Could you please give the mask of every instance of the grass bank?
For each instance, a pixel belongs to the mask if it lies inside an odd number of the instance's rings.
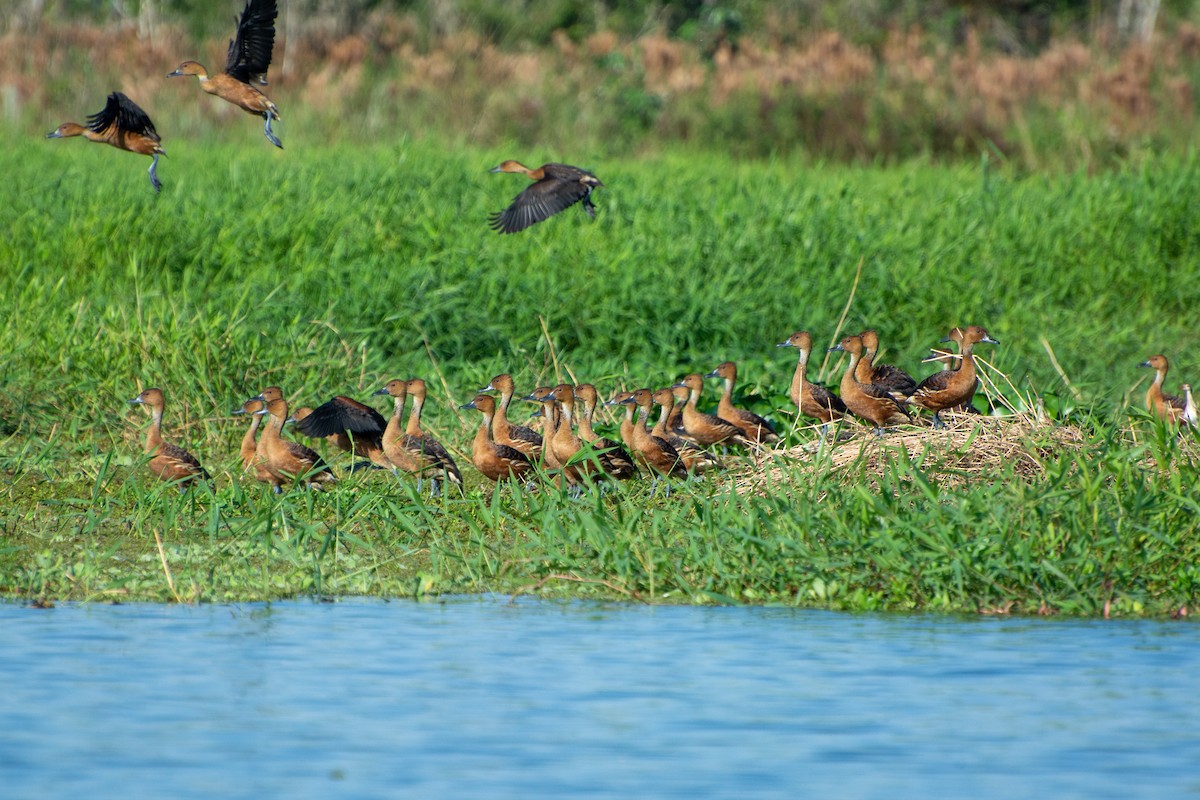
[[[12,597],[105,599],[250,599],[311,593],[396,595],[430,591],[527,590],[688,602],[778,602],[845,607],[1165,614],[1196,603],[1195,446],[1133,414],[1147,376],[1134,365],[1155,351],[1174,356],[1171,383],[1193,372],[1200,240],[1193,224],[1196,160],[1165,158],[1097,177],[1024,178],[988,167],[813,168],[788,159],[752,163],[681,153],[625,162],[585,163],[605,180],[594,224],[575,208],[519,236],[497,237],[484,224],[523,184],[484,170],[512,154],[535,163],[559,154],[441,148],[415,141],[351,151],[315,148],[298,131],[275,153],[246,119],[246,140],[235,148],[180,139],[161,168],[163,195],[151,194],[140,159],[81,142],[19,141],[4,158],[12,199],[0,210],[4,351],[0,359],[1,589]],[[729,358],[741,366],[739,400],[789,430],[783,452],[659,497],[640,485],[576,502],[555,492],[491,494],[462,457],[468,493],[434,501],[386,475],[350,476],[331,494],[271,496],[239,475],[235,455],[243,424],[227,413],[270,382],[307,404],[340,392],[362,397],[389,378],[421,375],[435,387],[428,426],[461,455],[477,422],[455,408],[498,371],[513,371],[520,386],[588,379],[605,391],[666,382]],[[1039,398],[1051,418],[1077,432],[1069,445],[1041,446],[1036,428],[1013,435],[1038,468],[1015,456],[974,474],[937,442],[836,463],[802,449],[817,436],[784,412],[793,361],[773,346],[799,327],[831,339],[849,298],[845,329],[880,328],[890,361],[923,375],[922,357],[953,324],[980,323],[1004,343],[986,354],[1008,404],[1031,416]],[[199,454],[216,477],[216,493],[176,494],[139,470],[142,414],[124,403],[149,384],[168,390],[168,434]],[[839,365],[830,359],[821,372],[833,382]]]

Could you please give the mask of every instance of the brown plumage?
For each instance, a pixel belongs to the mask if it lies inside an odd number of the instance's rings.
[[[196,61],[184,61],[166,77],[197,76],[203,91],[215,95],[265,120],[264,134],[272,144],[282,149],[282,144],[272,130],[271,122],[280,118],[276,105],[253,84],[266,85],[266,75],[272,58],[277,12],[276,0],[249,0],[238,22],[236,39],[230,41],[225,68],[221,74],[209,76],[205,67]]]
[[[481,412],[483,419],[472,442],[472,461],[475,466],[484,476],[493,481],[516,479],[532,474],[534,469],[532,462],[520,450],[493,442],[491,431],[492,420],[496,407],[496,400],[489,395],[479,394],[470,402],[460,407],[464,409],[475,409]]]
[[[447,449],[431,435],[424,431],[421,425],[421,414],[426,397],[427,389],[425,381],[419,378],[414,378],[407,381],[407,392],[412,401],[412,407],[405,433],[405,438],[422,466],[421,473],[429,476],[432,484],[431,493],[437,496],[440,492],[440,484],[444,481],[462,487],[462,477],[459,469]]]
[[[392,466],[383,450],[382,440],[387,421],[377,410],[347,396],[336,396],[305,414],[298,408],[294,414],[296,431],[310,438],[322,438],[339,449],[367,459],[377,467],[388,469]]]
[[[689,394],[688,400],[682,410],[682,422],[688,438],[705,447],[720,443],[735,442],[745,445],[751,444],[738,426],[715,415],[699,411],[696,405],[703,388],[703,377],[697,373],[688,375],[675,386],[687,387]]]
[[[943,341],[957,341],[961,348],[961,361],[956,370],[940,370],[927,377],[918,384],[908,402],[933,412],[934,427],[941,427],[942,423],[939,415],[942,410],[970,404],[975,393],[978,380],[973,348],[978,343],[998,344],[999,342],[989,336],[986,330],[978,326],[969,326],[965,328],[954,328]]]
[[[288,481],[304,484],[311,488],[321,489],[323,484],[336,483],[336,478],[331,469],[316,452],[301,444],[282,438],[282,431],[289,415],[288,402],[280,397],[267,401],[264,409],[254,413],[271,416],[259,440],[257,454],[267,469],[266,482],[270,483],[275,493],[282,493],[282,483]]]
[[[626,414],[630,424],[630,444],[636,457],[654,474],[678,478],[687,477],[687,467],[677,451],[666,439],[651,435],[646,425],[653,401],[652,392],[644,388],[636,390],[619,401],[630,409]],[[635,405],[638,411],[638,418],[635,423],[632,418],[632,409]]]
[[[445,447],[421,428],[421,414],[426,395],[426,385],[422,379],[415,378],[407,381],[392,380],[375,394],[389,394],[395,398],[394,412],[385,430],[383,444],[385,453],[395,467],[417,474],[419,492],[424,478],[429,477],[431,484],[431,495],[440,495],[442,481],[462,486],[461,472]],[[413,402],[407,424],[403,433],[399,432],[399,421],[407,397],[411,397]]]
[[[1169,423],[1177,423],[1182,420],[1187,406],[1185,398],[1166,394],[1161,390],[1169,369],[1169,361],[1165,355],[1157,354],[1138,365],[1155,370],[1155,378],[1146,394],[1146,405],[1148,411]]]
[[[159,157],[167,155],[161,145],[161,139],[148,115],[140,107],[121,92],[113,92],[108,96],[105,108],[89,117],[87,127],[71,122],[64,123],[55,130],[47,134],[45,138],[68,138],[80,135],[93,142],[109,144],[117,149],[153,157],[148,172],[153,189],[157,192],[161,190],[161,183],[157,177],[156,170]]]
[[[574,397],[573,387],[568,384],[560,384],[553,389],[553,397],[558,409],[559,417],[553,437],[547,442],[555,459],[561,466],[561,473],[569,484],[578,484],[584,482],[585,478],[599,469],[595,464],[586,460],[571,461],[583,447],[582,441],[574,431],[572,425],[575,418]]]
[[[233,411],[232,415],[250,415],[250,425],[241,442],[239,454],[243,464],[243,470],[251,472],[259,482],[269,482],[269,471],[264,462],[260,461],[258,455],[258,446],[256,435],[263,417],[258,413],[265,408],[265,404],[262,400],[252,399],[244,402],[242,407]]]
[[[806,378],[807,365],[813,346],[811,335],[806,331],[795,332],[788,340],[777,345],[779,347],[796,347],[799,353],[798,361],[789,390],[789,396],[801,415],[818,420],[822,426],[822,431],[826,430],[829,423],[839,420],[847,413],[847,409],[841,398],[822,385],[812,383]]]
[[[556,434],[560,419],[559,407],[555,399],[553,387],[538,387],[529,395],[523,398],[528,401],[539,403],[541,407],[543,422],[543,445],[540,450],[541,462],[544,468],[549,471],[562,469],[563,464],[554,456],[554,451],[550,444]]]
[[[874,329],[869,329],[859,334],[863,343],[864,353],[857,366],[856,377],[860,383],[871,384],[885,388],[895,399],[902,402],[914,392],[917,386],[917,381],[902,369],[890,364],[873,364],[879,349],[879,341],[877,333]]]
[[[877,433],[881,434],[883,427],[910,422],[912,418],[886,388],[860,382],[856,376],[856,368],[864,352],[863,342],[859,336],[850,336],[845,338],[831,350],[849,352],[850,360],[840,385],[841,397],[849,411],[875,425]]]
[[[494,376],[487,386],[479,392],[496,391],[501,395],[493,418],[492,434],[494,442],[518,449],[535,463],[542,454],[543,444],[543,436],[529,427],[509,422],[508,410],[515,391],[515,387],[511,374],[504,373]]]
[[[663,388],[652,393],[652,402],[661,407],[662,411],[658,420],[650,432],[652,436],[656,436],[665,440],[675,448],[688,471],[694,474],[701,474],[715,468],[721,468],[721,463],[709,452],[705,450],[692,441],[676,434],[669,428],[669,421],[674,413],[676,405],[676,398],[673,388]]]
[[[196,457],[181,447],[163,440],[161,433],[163,411],[165,404],[165,396],[160,388],[147,388],[128,403],[143,405],[147,407],[151,415],[151,424],[147,431],[144,452],[151,456],[147,467],[162,481],[177,482],[179,491],[199,480],[210,481],[211,477],[204,469]]]
[[[593,384],[583,383],[574,387],[574,394],[578,404],[577,424],[579,438],[595,450],[597,459],[604,472],[618,480],[624,480],[637,476],[637,467],[631,456],[620,444],[606,437],[600,437],[593,431],[592,420],[600,398]]]
[[[614,394],[613,398],[607,401],[604,405],[617,406],[622,406],[624,410],[624,415],[620,421],[619,428],[621,439],[627,451],[634,455],[635,462],[647,466],[638,453],[633,443],[634,417],[636,407],[632,400],[633,392],[620,391]]]
[[[737,426],[748,441],[755,444],[768,444],[778,442],[779,438],[770,423],[762,417],[750,411],[735,407],[732,401],[732,391],[737,379],[737,367],[733,361],[725,361],[704,377],[711,378],[718,377],[722,379],[724,388],[718,404],[717,416]]]
[[[582,202],[584,208],[590,218],[595,218],[595,208],[590,199],[593,189],[604,186],[595,175],[579,168],[563,164],[549,163],[533,170],[516,161],[506,160],[489,172],[519,173],[528,176],[534,183],[521,192],[506,210],[489,215],[489,226],[501,233],[515,233],[544,220],[578,202]]]

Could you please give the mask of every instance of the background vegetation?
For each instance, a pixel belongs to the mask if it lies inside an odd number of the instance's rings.
[[[216,600],[335,594],[534,590],[681,602],[777,602],[859,608],[1176,615],[1197,602],[1196,446],[1140,413],[1147,375],[1135,365],[1155,351],[1172,356],[1171,389],[1194,374],[1200,263],[1193,122],[1197,39],[1193,4],[1163,4],[1150,45],[1105,4],[982,7],[908,3],[793,4],[781,15],[768,4],[532,4],[517,8],[464,3],[286,4],[270,91],[284,111],[284,152],[263,141],[260,122],[163,76],[186,56],[220,63],[233,12],[157,4],[23,3],[3,19],[0,90],[11,143],[0,156],[7,187],[0,227],[0,593],[25,598]],[[464,462],[476,419],[456,410],[497,371],[514,371],[521,388],[561,380],[593,380],[603,391],[666,383],[731,357],[742,367],[738,399],[787,429],[786,452],[653,497],[643,484],[576,502],[556,492],[492,494]],[[1045,411],[1054,424],[1017,433],[1017,457],[980,467],[978,441],[866,450],[848,463],[804,450],[817,435],[788,416],[785,392],[795,360],[773,346],[800,327],[832,340],[846,305],[845,329],[880,328],[889,360],[924,375],[923,357],[952,324],[983,323],[1003,344],[985,353],[1006,395],[989,394],[997,413]],[[271,496],[241,475],[234,453],[244,424],[227,413],[269,383],[310,405],[338,392],[364,397],[390,377],[424,376],[435,388],[427,425],[458,453],[468,492],[433,502],[387,474],[348,476],[332,494]],[[594,223],[575,208],[518,236],[495,236],[484,222],[524,185],[485,169],[514,155],[533,165],[554,158],[594,169],[605,182]],[[78,141],[43,141],[45,130],[96,110],[115,87],[147,106],[165,140],[162,195],[150,192],[142,159]],[[216,477],[215,492],[179,494],[147,477],[140,457],[144,412],[125,403],[148,384],[168,390],[168,436],[197,452]],[[840,362],[822,359],[820,376],[836,382]]]
[[[326,142],[358,145],[410,135],[486,147],[509,144],[614,158],[680,144],[743,156],[802,155],[809,159],[872,163],[916,157],[974,161],[982,152],[1028,169],[1104,168],[1166,150],[1182,154],[1194,143],[1200,55],[1200,12],[1195,2],[1143,0],[977,3],[858,0],[851,2],[602,2],[496,3],[489,0],[406,2],[291,0],[282,4],[271,90],[292,130],[310,130]],[[221,135],[242,112],[219,103],[195,103],[195,87],[162,78],[183,58],[197,58],[211,66],[222,64],[238,3],[100,2],[30,0],[5,15],[0,51],[0,94],[7,123],[31,134],[100,107],[107,92],[119,87],[147,109],[165,137]]]

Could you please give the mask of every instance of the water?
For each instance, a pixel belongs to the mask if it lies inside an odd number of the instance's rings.
[[[1116,798],[1200,796],[1200,631],[1193,623],[1038,620],[849,614],[752,608],[644,607],[468,598],[445,602],[373,601],[227,606],[62,606],[48,611],[0,603],[0,798],[115,797],[211,798],[448,797],[593,797]]]

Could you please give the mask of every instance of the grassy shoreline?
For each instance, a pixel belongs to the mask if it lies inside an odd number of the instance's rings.
[[[0,593],[18,599],[249,601],[310,594],[398,596],[431,592],[522,591],[667,602],[767,602],[842,608],[1167,615],[1197,603],[1196,447],[1137,414],[1147,377],[1133,365],[1155,351],[1173,355],[1172,390],[1194,370],[1200,239],[1191,222],[1198,163],[1168,157],[1107,175],[1030,178],[966,167],[810,168],[795,161],[743,162],[712,156],[700,168],[684,154],[593,167],[605,182],[595,224],[571,210],[522,236],[497,237],[483,222],[522,186],[483,171],[509,153],[404,142],[350,152],[321,149],[271,153],[250,129],[238,149],[182,141],[160,171],[165,191],[153,197],[139,159],[81,143],[18,142],[3,160],[14,191],[0,218],[9,235],[0,245],[0,296],[6,298],[0,396]],[[644,485],[575,502],[555,492],[489,496],[464,458],[468,495],[434,502],[388,476],[349,477],[329,496],[270,496],[249,480],[231,480],[242,425],[227,413],[268,382],[309,403],[343,392],[362,397],[389,378],[422,375],[436,388],[429,426],[460,455],[477,421],[453,410],[498,371],[512,370],[523,388],[554,379],[595,381],[603,392],[670,381],[730,357],[740,363],[739,400],[788,428],[786,455],[652,498]],[[954,324],[982,323],[1003,342],[988,359],[1014,386],[1002,398],[1029,417],[1039,397],[1053,421],[1079,431],[1073,445],[1044,448],[1037,428],[1017,436],[1020,454],[974,475],[935,443],[834,466],[801,449],[817,436],[781,412],[794,361],[773,348],[796,328],[831,337],[849,297],[846,329],[881,328],[890,360],[923,375],[922,355]],[[175,493],[137,469],[144,416],[124,406],[141,384],[168,389],[167,435],[197,452],[218,479],[216,495]],[[771,491],[746,490],[745,480],[761,471]],[[830,360],[822,376],[836,383],[837,362]]]

